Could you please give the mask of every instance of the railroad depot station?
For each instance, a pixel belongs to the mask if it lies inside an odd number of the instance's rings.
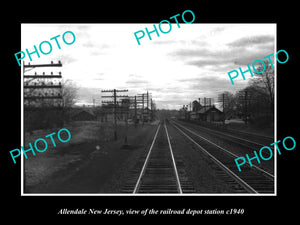
[[[218,109],[213,105],[202,105],[199,103],[200,102],[196,100],[192,102],[192,110],[190,111],[189,112],[187,107],[183,107],[179,112],[180,113],[179,116],[180,119],[189,120],[199,121],[212,122],[219,122],[224,120],[224,117],[223,112]]]

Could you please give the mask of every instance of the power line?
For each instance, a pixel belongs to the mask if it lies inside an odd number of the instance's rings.
[[[127,88],[126,90],[111,89],[109,90],[101,90],[102,93],[112,93],[112,95],[110,96],[102,96],[102,98],[114,98],[110,101],[102,101],[102,103],[106,103],[108,102],[112,104],[114,117],[114,138],[115,140],[119,139],[117,137],[117,105],[119,102],[118,103],[117,98],[122,98],[120,97],[127,98],[128,98],[128,95],[117,95],[117,93],[122,92],[128,92]],[[127,142],[127,135],[126,133],[125,142]],[[127,121],[127,119],[125,120]],[[127,124],[127,122],[125,123]],[[127,114],[128,116],[128,113]]]
[[[61,80],[56,84],[51,80],[48,79],[63,79],[60,71],[58,75],[54,75],[51,71],[51,74],[45,75],[45,71],[41,74],[36,74],[36,71],[34,75],[26,75],[25,68],[29,68],[33,69],[37,67],[62,67],[61,62],[55,64],[52,60],[50,64],[30,64],[26,65],[23,62],[24,94],[24,104],[30,108],[32,102],[38,102],[40,99],[40,107],[45,99],[52,99],[52,105],[54,106],[55,101],[54,100],[58,101],[58,106],[63,106],[62,85]]]

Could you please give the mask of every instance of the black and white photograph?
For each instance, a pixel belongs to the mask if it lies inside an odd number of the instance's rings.
[[[128,2],[121,2],[84,2],[19,2],[5,7],[2,15],[3,29],[2,115],[2,142],[4,165],[2,185],[5,198],[3,215],[9,219],[22,218],[22,222],[74,223],[99,224],[119,220],[122,224],[136,220],[162,222],[161,218],[170,223],[174,220],[186,223],[208,224],[253,222],[257,224],[285,219],[291,220],[298,215],[297,196],[298,152],[297,148],[298,124],[298,53],[295,5],[284,2],[277,3],[261,2],[234,3],[228,2],[196,2],[192,4],[137,2],[132,4]]]
[[[21,185],[22,195],[94,195],[199,196],[273,196],[277,194],[277,158],[274,142],[278,141],[276,134],[277,80],[277,66],[284,66],[289,59],[288,52],[276,47],[277,23],[192,23],[192,14],[188,10],[183,18],[178,17],[178,22],[165,20],[161,23],[27,23],[21,23],[21,51],[16,56],[16,66],[20,63],[22,82],[22,139],[23,153],[17,150],[11,153],[13,164],[16,158],[21,158]],[[285,147],[291,149],[296,140],[288,137],[282,141]]]

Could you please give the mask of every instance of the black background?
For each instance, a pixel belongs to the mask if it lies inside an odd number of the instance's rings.
[[[176,3],[133,2],[132,4],[127,3],[112,2],[112,6],[101,2],[75,2],[64,4],[51,2],[28,2],[8,4],[8,6],[2,15],[2,49],[5,49],[2,53],[2,85],[1,91],[2,101],[2,158],[2,173],[6,177],[2,182],[2,200],[4,211],[3,215],[13,220],[20,219],[32,222],[46,222],[53,218],[60,221],[66,219],[86,220],[96,218],[99,223],[104,223],[104,219],[113,217],[103,216],[56,215],[58,211],[63,208],[74,209],[88,208],[103,209],[107,208],[118,209],[142,209],[146,208],[165,209],[169,208],[176,209],[217,209],[244,208],[246,212],[242,215],[228,216],[184,216],[189,219],[194,218],[199,224],[204,219],[208,220],[218,218],[222,221],[236,219],[240,223],[252,221],[259,223],[263,220],[270,221],[274,219],[287,218],[291,219],[296,217],[299,208],[296,197],[298,196],[297,164],[298,158],[297,147],[292,151],[282,151],[282,155],[278,157],[278,196],[253,196],[249,197],[217,196],[158,197],[140,196],[21,196],[21,190],[20,159],[14,166],[10,156],[9,151],[20,146],[21,134],[21,89],[20,69],[13,54],[21,50],[21,23],[145,23],[156,24],[165,19],[189,9],[193,11],[196,17],[194,23],[277,23],[277,50],[283,49],[287,51],[290,58],[286,64],[277,64],[277,139],[281,140],[287,136],[293,136],[297,143],[298,113],[297,79],[298,75],[296,68],[298,53],[296,13],[292,10],[298,6],[291,5],[251,2],[244,4],[230,4],[226,2],[221,5],[216,1],[209,3],[197,3],[197,5],[186,5],[182,2]],[[164,216],[164,218],[171,219],[184,218],[181,216]],[[126,216],[126,218],[137,219],[139,216]],[[146,216],[145,221],[151,218],[155,218],[159,216]],[[123,222],[124,217],[120,217]]]

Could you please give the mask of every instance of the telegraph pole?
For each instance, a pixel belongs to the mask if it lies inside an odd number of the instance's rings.
[[[249,104],[247,104],[248,98],[248,92],[246,89],[245,92],[244,98],[245,104],[245,113],[246,117],[245,122],[246,126],[248,123],[248,109],[247,105]]]
[[[225,93],[221,93],[223,94],[219,94],[218,97],[218,102],[221,102],[222,103],[223,115],[223,125],[225,125],[225,117],[226,119],[225,113],[225,109],[226,101],[228,104],[228,99],[225,99]]]
[[[141,103],[142,105],[141,111],[141,115],[142,125],[144,125],[144,115],[145,101],[145,96],[146,94],[144,93],[142,94],[138,94],[138,96],[136,96],[140,99],[138,99],[138,103]]]
[[[137,100],[135,95],[134,97],[134,119],[135,129],[137,126]]]
[[[149,101],[150,99],[151,93],[147,92],[148,93],[139,94],[138,93],[136,97],[135,95],[135,104],[137,108],[141,113],[141,117],[140,119],[142,120],[142,124],[144,124],[144,117],[145,111],[145,107],[147,107],[147,116],[149,120],[150,111],[149,106]],[[152,105],[150,105],[151,109],[152,107]],[[152,102],[152,99],[151,100]]]
[[[118,92],[128,92],[128,90],[120,90],[115,89],[111,90],[101,90],[102,93],[111,93],[114,95],[110,96],[102,96],[102,98],[113,98],[113,101],[102,101],[102,103],[113,103],[113,107],[114,121],[114,140],[116,140],[118,139],[117,134],[117,102],[118,104],[117,98],[126,97],[128,97],[128,95],[117,95]]]
[[[243,113],[245,118],[245,122],[246,126],[248,124],[248,120],[249,108],[248,104],[250,104],[251,98],[251,93],[248,92],[248,90],[244,90],[239,93],[239,101],[241,101],[243,108]]]
[[[150,120],[153,121],[153,101],[151,97],[150,102],[150,114],[151,112],[150,116]]]
[[[222,100],[223,112],[224,114],[225,102],[225,94],[223,92],[222,96]]]
[[[148,90],[146,95],[147,97],[147,108],[149,111],[149,95]]]
[[[114,121],[114,139],[117,140],[117,120],[116,116],[117,114],[116,109],[117,105],[116,107],[117,103],[116,98],[116,89],[114,89],[113,92],[114,103],[113,105]]]
[[[144,125],[144,94],[142,94],[142,125]]]
[[[33,69],[37,67],[62,67],[62,65],[60,61],[56,64],[55,65],[52,61],[51,64],[40,64],[32,65],[28,64],[28,65],[23,64],[23,66],[24,88],[26,90],[44,90],[43,92],[38,95],[34,95],[30,94],[29,96],[27,92],[25,92],[24,99],[28,101],[28,106],[31,106],[30,102],[33,101],[37,101],[39,98],[40,100],[47,99],[58,99],[60,100],[58,104],[60,106],[62,106],[62,88],[61,81],[57,84],[47,79],[62,79],[61,72],[57,75],[53,75],[53,73],[45,75],[45,72],[41,75],[37,75],[36,71],[34,75],[25,75],[25,68],[29,68]],[[37,82],[32,82],[36,80],[37,78]],[[26,79],[31,79],[29,80],[24,80]],[[53,94],[56,93],[56,95]]]
[[[223,125],[225,125],[225,119],[226,119],[224,110],[225,104],[225,95],[223,92],[222,96],[222,100],[223,104],[222,102],[223,110],[223,117],[224,115],[223,121]]]
[[[61,81],[62,77],[61,72],[55,75],[51,72],[47,72],[47,74],[44,72],[39,74],[36,72],[30,75],[25,73],[39,67],[47,68],[52,67],[62,67],[62,64],[59,60],[58,63],[54,63],[51,60],[51,64],[31,64],[25,65],[25,62],[23,62],[24,94],[24,108],[29,112],[35,112],[34,108],[41,112],[38,117],[42,118],[45,117],[45,120],[48,124],[55,121],[49,118],[54,118],[56,123],[59,121],[59,127],[63,122],[63,109],[64,105],[63,96],[62,83]],[[59,116],[59,118],[55,118],[55,116]],[[49,111],[54,109],[54,112]]]

